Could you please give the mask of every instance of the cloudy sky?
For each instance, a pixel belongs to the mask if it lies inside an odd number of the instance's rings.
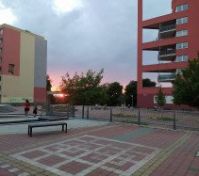
[[[68,71],[71,75],[75,72],[84,72],[89,69],[99,70],[104,67],[104,78],[103,82],[110,82],[117,81],[124,85],[128,83],[131,80],[136,80],[136,66],[137,14],[137,0],[0,0],[0,23],[5,23],[16,26],[20,28],[25,29],[44,36],[48,42],[48,73],[56,86],[61,81],[61,77]],[[148,18],[171,12],[170,11],[170,0],[144,0],[144,19]],[[146,40],[150,40],[155,37],[153,33],[149,32],[144,35]]]

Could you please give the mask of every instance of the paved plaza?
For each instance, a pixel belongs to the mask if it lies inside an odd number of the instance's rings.
[[[60,129],[53,128],[39,129],[34,129],[32,138],[27,136],[27,124],[0,126],[0,176],[78,176],[128,176],[132,175],[139,176],[144,176],[148,175],[155,176],[199,176],[199,132],[181,131],[175,131],[163,129],[157,129],[137,126],[132,124],[110,123],[97,121],[77,120],[68,120],[69,129],[67,134],[60,131]],[[7,134],[9,128],[12,128],[11,132]]]

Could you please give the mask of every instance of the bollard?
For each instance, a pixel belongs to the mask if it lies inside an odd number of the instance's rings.
[[[87,106],[87,119],[89,119],[89,106]]]
[[[173,119],[173,129],[176,130],[176,112],[174,110]]]
[[[83,104],[82,111],[82,119],[84,119],[84,106]]]
[[[75,106],[71,106],[71,116],[74,117],[75,117]]]
[[[69,120],[69,106],[67,104],[67,117]]]
[[[138,122],[137,122],[139,126],[141,123],[140,110],[140,108],[138,108],[138,109]]]
[[[110,122],[112,122],[112,107],[110,107]]]

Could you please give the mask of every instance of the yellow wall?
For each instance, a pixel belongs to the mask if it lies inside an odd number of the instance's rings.
[[[34,66],[35,44],[34,37],[31,35],[27,33],[23,32],[21,32],[20,53],[20,73],[18,78],[18,76],[6,75],[2,75],[2,95],[1,99],[2,103],[20,102],[24,102],[24,99],[28,98],[31,102],[33,101],[34,93]]]

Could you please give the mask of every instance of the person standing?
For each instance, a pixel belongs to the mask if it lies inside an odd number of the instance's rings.
[[[28,99],[25,100],[24,108],[25,116],[28,116],[28,113],[30,109],[30,104]]]

